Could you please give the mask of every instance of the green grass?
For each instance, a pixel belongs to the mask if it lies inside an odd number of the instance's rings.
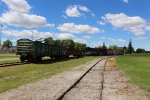
[[[130,77],[131,78],[131,82],[132,82],[137,85],[141,88],[147,91],[148,96],[150,96],[150,55],[138,55],[134,54],[136,55],[126,55],[118,57],[117,56],[116,62],[117,66],[126,73],[126,75]]]
[[[20,60],[19,61],[19,56],[15,54],[0,54],[0,64],[5,63],[19,62]]]
[[[11,59],[9,60],[0,60],[0,64],[8,63],[19,62],[20,62],[20,59]]]
[[[44,60],[42,63],[38,64],[31,64],[16,66],[1,68],[0,71],[0,92],[3,92],[10,89],[15,88],[23,84],[24,84],[37,81],[37,80],[45,78],[48,78],[55,74],[68,70],[74,67],[87,62],[88,61],[92,60],[99,57],[84,57],[82,58],[75,59],[63,60]]]
[[[0,54],[0,59],[5,59],[9,58],[7,59],[12,58],[18,58],[20,57],[15,54]]]

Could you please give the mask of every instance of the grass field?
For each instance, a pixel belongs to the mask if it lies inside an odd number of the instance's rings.
[[[82,58],[75,59],[63,60],[45,60],[40,64],[31,64],[16,66],[7,67],[3,68],[0,69],[0,92],[3,92],[10,89],[15,88],[23,84],[33,82],[43,78],[47,78],[53,75],[69,69],[81,64],[86,63],[86,62],[97,58],[99,57],[84,57]]]
[[[18,58],[20,57],[15,54],[0,54],[0,59],[4,59],[11,58]]]
[[[116,62],[117,66],[125,72],[127,76],[129,76],[131,78],[131,82],[132,82],[137,85],[141,88],[147,91],[148,96],[150,96],[150,55],[126,55],[118,57],[117,56]]]
[[[0,54],[0,64],[5,63],[18,62],[20,61],[19,58],[20,57],[15,54]]]

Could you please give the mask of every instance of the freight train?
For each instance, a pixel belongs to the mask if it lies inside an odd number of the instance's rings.
[[[124,52],[123,48],[119,48],[114,50],[113,49],[109,49],[97,48],[93,48],[87,47],[85,51],[85,55],[92,56],[102,56],[109,55],[107,56],[116,55],[123,55],[124,53]]]
[[[57,58],[61,59],[59,58],[68,58],[69,56],[78,57],[83,56],[84,52],[83,54],[83,51],[76,50],[74,49],[66,48],[62,46],[58,45],[54,45],[43,43],[39,41],[34,41],[27,39],[19,39],[17,42],[17,47],[16,54],[19,55],[20,55],[20,59],[22,62],[27,61],[32,62],[36,62],[42,60],[42,57],[48,56],[49,57],[53,59],[53,58],[57,59]]]
[[[42,59],[42,57],[46,57],[46,56],[51,58],[52,59],[58,59],[63,58],[63,59],[71,57],[80,57],[84,55],[95,56],[104,56],[109,55],[107,56],[114,55],[122,55],[124,54],[124,50],[121,48],[115,50],[111,49],[96,48],[92,48],[88,47],[83,51],[74,49],[75,48],[67,48],[63,46],[57,45],[55,45],[43,43],[40,41],[34,41],[27,39],[19,39],[17,42],[17,47],[16,54],[19,55],[20,55],[20,59],[23,63],[25,61],[34,62],[41,61]]]

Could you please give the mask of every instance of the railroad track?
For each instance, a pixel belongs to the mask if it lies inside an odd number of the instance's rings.
[[[12,63],[4,63],[0,64],[0,67],[6,67],[10,66],[19,65],[28,64],[28,62],[14,62]]]
[[[71,94],[75,95],[76,94],[73,94],[77,92],[69,93],[71,92],[72,92],[74,88],[74,90],[83,91],[81,90],[77,90],[81,88],[79,87],[83,88],[80,86],[85,86],[80,84],[84,84],[82,82],[83,79],[84,81],[83,82],[86,80],[84,78],[89,76],[92,75],[92,74],[89,73],[93,73],[92,71],[94,71],[95,69],[95,71],[99,69],[97,68],[99,67],[97,67],[99,63],[103,62],[103,66],[99,66],[101,67],[99,70],[101,71],[100,75],[98,71],[99,76],[101,76],[101,78],[99,84],[102,84],[98,87],[100,88],[99,92],[98,96],[99,94],[99,96],[98,100],[102,100],[103,91],[104,77],[105,67],[107,63],[107,61],[111,58],[109,57],[107,58],[105,58],[101,60],[96,63],[83,74],[79,79],[75,82],[67,89],[66,88],[66,92],[65,90],[61,95],[57,96],[55,96],[54,100],[63,100],[63,99],[67,100],[71,99],[72,100],[76,100],[77,98],[72,99],[72,97],[67,98],[68,94],[70,93]],[[81,94],[78,95],[85,95],[81,93]],[[75,97],[79,96],[77,95],[75,96],[73,97]],[[87,75],[89,74],[90,74],[91,75]],[[81,98],[84,99],[86,98]],[[97,73],[96,71],[95,73]]]

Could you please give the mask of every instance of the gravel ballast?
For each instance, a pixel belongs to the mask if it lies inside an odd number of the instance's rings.
[[[78,84],[70,91],[64,96],[63,100],[100,100],[101,96],[100,91],[101,93],[102,87],[102,83],[101,85],[102,79],[102,73],[104,68],[105,62],[107,60],[103,60],[96,65],[96,66],[91,69],[92,70],[88,72],[90,73],[87,73],[79,83],[80,84]]]
[[[63,72],[59,74],[55,75],[48,79],[44,79],[37,82],[24,85],[21,86],[15,89],[10,90],[0,94],[0,100],[53,100],[59,95],[62,93],[68,88],[84,73],[92,66],[98,61],[101,59],[95,59],[97,60],[93,60],[86,63],[77,67],[76,67],[69,71]]]

